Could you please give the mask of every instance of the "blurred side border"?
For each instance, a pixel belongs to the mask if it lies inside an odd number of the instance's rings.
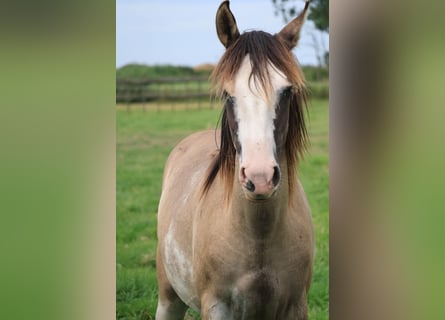
[[[0,54],[1,76],[0,144],[1,248],[3,253],[0,276],[0,318],[21,319],[28,317],[44,319],[109,319],[115,317],[115,179],[114,114],[115,92],[115,2],[74,2],[35,2],[3,3],[1,25],[2,50]],[[443,163],[443,94],[444,56],[442,2],[384,1],[331,0],[330,5],[330,160],[330,319],[443,319],[442,297],[444,261],[442,244],[444,172]]]
[[[444,222],[442,200],[444,193],[444,150],[440,142],[444,136],[443,111],[444,92],[440,84],[444,69],[445,42],[440,34],[445,22],[440,16],[445,4],[438,1],[426,3],[411,1],[367,1],[331,0],[330,6],[330,178],[330,319],[443,319],[445,315],[441,306],[443,279],[444,257],[441,247],[444,240],[442,229]]]
[[[0,268],[0,319],[113,319],[115,315],[115,145],[114,113],[115,103],[115,2],[105,1],[39,1],[8,2],[1,5],[0,16],[0,70],[1,103],[0,116],[0,244],[3,259]]]

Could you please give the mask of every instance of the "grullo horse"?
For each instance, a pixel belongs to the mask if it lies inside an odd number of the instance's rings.
[[[296,46],[309,2],[299,16],[286,25],[279,33],[273,35],[260,31],[240,33],[228,1],[224,1],[219,7],[216,18],[217,35],[226,49],[211,77],[214,88],[224,101],[220,131],[209,130],[192,134],[177,145],[168,158],[165,169],[158,215],[158,231],[157,270],[159,293],[156,319],[183,319],[188,306],[200,312],[203,319],[293,319],[307,319],[307,297],[312,275],[314,239],[310,209],[302,187],[297,177],[297,165],[308,144],[304,118],[306,95],[303,75],[291,51]]]

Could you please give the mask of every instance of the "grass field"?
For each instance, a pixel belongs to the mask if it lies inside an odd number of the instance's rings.
[[[128,111],[124,108],[117,107],[117,209],[116,252],[117,262],[116,297],[117,301],[116,314],[117,319],[154,319],[157,299],[157,290],[155,266],[156,231],[157,209],[161,188],[162,173],[165,161],[169,153],[176,143],[189,134],[198,130],[215,128],[220,112],[220,108],[210,109],[179,110],[172,111],[168,108],[159,112],[152,110],[144,111],[140,108],[133,108]],[[328,187],[329,183],[328,170],[328,100],[311,100],[309,104],[309,130],[311,142],[310,151],[300,166],[299,175],[310,202],[315,230],[316,244],[316,253],[312,286],[308,297],[310,319],[328,319],[328,290],[329,286],[328,267]],[[197,315],[190,312],[186,318],[191,319],[200,319]]]

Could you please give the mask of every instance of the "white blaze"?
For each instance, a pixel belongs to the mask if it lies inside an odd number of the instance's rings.
[[[254,78],[250,76],[252,72],[252,68],[249,55],[246,55],[234,80],[231,92],[229,92],[235,99],[234,111],[238,127],[238,138],[241,145],[240,166],[250,170],[252,176],[255,176],[262,181],[260,176],[264,174],[266,176],[265,171],[269,172],[269,177],[271,171],[276,164],[274,156],[276,148],[274,138],[274,121],[276,114],[277,93],[280,89],[291,85],[283,74],[271,65],[267,65],[272,89],[268,100],[260,85],[256,84]]]

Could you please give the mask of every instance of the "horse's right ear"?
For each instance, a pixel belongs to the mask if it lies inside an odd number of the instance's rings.
[[[229,1],[222,2],[217,11],[216,18],[216,24],[217,34],[222,44],[227,48],[233,43],[237,40],[240,35],[235,19],[229,7]]]

